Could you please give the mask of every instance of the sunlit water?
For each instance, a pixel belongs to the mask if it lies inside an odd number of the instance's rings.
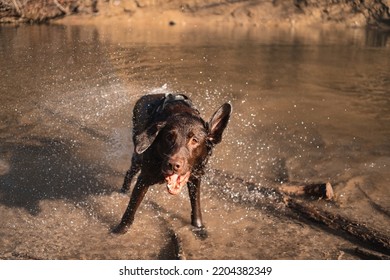
[[[0,258],[77,259],[172,258],[170,229],[179,233],[187,258],[235,259],[322,258],[354,258],[342,250],[352,245],[338,236],[282,218],[276,218],[227,197],[222,198],[207,190],[211,185],[205,182],[202,200],[205,222],[209,230],[209,239],[202,241],[195,238],[189,228],[190,209],[186,193],[171,198],[162,186],[155,186],[149,191],[130,232],[120,237],[110,235],[108,230],[119,221],[129,198],[118,193],[124,174],[129,165],[132,148],[131,137],[131,110],[137,98],[143,94],[155,91],[183,92],[192,98],[207,120],[222,102],[230,101],[235,110],[223,141],[216,149],[210,162],[211,167],[239,176],[248,181],[272,185],[284,181],[306,183],[330,181],[335,187],[337,202],[328,206],[335,211],[390,235],[390,40],[387,34],[357,30],[336,31],[306,30],[302,32],[292,30],[232,29],[179,29],[175,27],[139,31],[126,27],[103,28],[68,26],[24,26],[17,28],[0,26],[0,237]]]

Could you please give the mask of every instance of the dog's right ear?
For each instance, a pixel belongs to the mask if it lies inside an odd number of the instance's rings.
[[[135,136],[135,151],[137,154],[141,154],[147,150],[153,143],[157,136],[164,126],[165,126],[166,122],[160,122],[153,124],[150,126],[145,130],[139,134]]]

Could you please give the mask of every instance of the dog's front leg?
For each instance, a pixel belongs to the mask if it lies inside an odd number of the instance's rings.
[[[203,224],[200,203],[200,189],[201,179],[199,178],[191,177],[187,184],[189,192],[190,199],[191,205],[191,224],[195,227],[193,231],[196,236],[201,239],[205,239],[208,235],[206,230]]]
[[[134,153],[132,156],[131,163],[131,165],[129,169],[126,174],[123,185],[121,189],[122,194],[123,193],[127,193],[129,191],[131,182],[134,176],[138,173],[141,168],[141,160],[140,156]]]
[[[126,233],[132,224],[133,223],[135,214],[145,195],[150,185],[144,182],[143,178],[142,180],[142,175],[140,175],[132,192],[130,200],[126,210],[123,216],[121,221],[117,227],[113,229],[112,233],[122,234]]]
[[[199,228],[203,227],[202,216],[200,204],[200,187],[201,179],[199,178],[191,177],[187,184],[188,186],[189,193],[191,206],[191,223],[194,227],[198,227]]]

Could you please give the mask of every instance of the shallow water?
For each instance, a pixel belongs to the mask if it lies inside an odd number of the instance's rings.
[[[179,233],[187,259],[319,259],[356,258],[348,250],[354,246],[351,241],[313,226],[275,216],[234,199],[234,195],[222,197],[210,190],[212,186],[206,180],[202,199],[205,222],[209,231],[209,238],[204,241],[195,238],[188,227],[190,210],[185,192],[177,197],[170,197],[162,186],[154,186],[141,207],[131,232],[119,237],[108,234],[109,229],[119,221],[129,198],[118,193],[131,156],[131,111],[136,99],[143,94],[155,91],[184,92],[192,98],[207,120],[222,102],[230,101],[233,105],[234,113],[223,141],[216,149],[209,166],[260,184],[276,185],[283,181],[306,183],[330,181],[334,186],[338,203],[319,202],[329,209],[390,235],[390,43],[389,34],[360,30],[312,30],[193,28],[168,27],[157,30],[139,30],[123,27],[113,29],[108,27],[43,26],[0,27],[0,217],[0,258],[75,259],[149,259],[174,257],[170,231]],[[246,193],[244,186],[238,193]]]

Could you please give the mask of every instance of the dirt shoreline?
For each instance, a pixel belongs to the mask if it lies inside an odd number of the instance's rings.
[[[253,26],[270,27],[281,26],[285,27],[320,26],[328,25],[355,28],[362,28],[368,26],[385,29],[390,29],[390,1],[379,1],[369,0],[363,1],[341,0],[337,1],[283,0],[262,1],[248,0],[174,0],[170,1],[152,0],[139,0],[135,1],[115,0],[111,1],[95,0],[28,0],[22,3],[17,0],[3,0],[0,4],[0,24],[9,23],[18,24],[26,22],[39,23],[45,22],[73,24],[91,24],[100,23],[127,24],[147,26],[165,25],[174,26],[209,25],[220,24],[237,26]]]

